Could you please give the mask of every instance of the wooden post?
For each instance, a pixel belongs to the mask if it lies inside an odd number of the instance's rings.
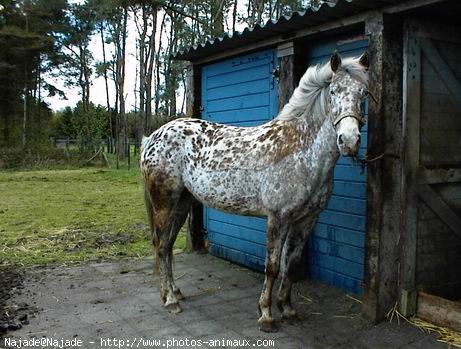
[[[288,42],[278,46],[277,51],[278,65],[277,69],[274,74],[278,75],[279,83],[278,106],[280,111],[284,105],[288,102],[293,92],[295,87],[294,66],[294,47],[293,42]]]
[[[416,285],[416,257],[417,235],[418,205],[418,198],[416,189],[417,179],[417,171],[420,160],[420,132],[421,78],[420,74],[421,56],[421,47],[419,38],[413,36],[410,23],[406,23],[404,30],[404,59],[403,88],[404,101],[403,116],[403,140],[402,159],[403,163],[402,174],[402,195],[401,240],[400,274],[399,297],[399,311],[405,316],[412,316],[416,311],[417,300]]]
[[[194,198],[187,221],[187,235],[186,244],[189,251],[203,252],[206,251],[206,246],[203,227],[203,205]],[[187,66],[186,85],[186,113],[187,117],[200,118],[201,92],[201,88],[200,69],[191,63]]]
[[[397,299],[398,279],[399,238],[400,204],[401,166],[399,158],[401,143],[401,126],[400,122],[402,106],[401,84],[402,80],[402,31],[400,22],[393,22],[391,18],[378,11],[370,13],[365,22],[365,33],[369,39],[370,71],[370,90],[377,100],[369,98],[368,117],[368,158],[374,158],[385,153],[393,156],[384,156],[374,162],[368,163],[367,200],[365,251],[364,298],[363,308],[365,315],[375,323],[383,319],[388,310],[393,307]]]
[[[305,60],[303,54],[304,47],[299,47],[299,52],[294,44],[293,40],[279,45],[277,48],[277,58],[278,60],[277,73],[279,81],[278,106],[279,111],[287,104],[299,82],[300,77],[298,72],[301,64],[303,69],[305,68],[303,64]],[[292,276],[293,280],[301,280],[305,278],[308,273],[308,245],[306,244],[303,249],[298,265],[294,268],[294,272]]]

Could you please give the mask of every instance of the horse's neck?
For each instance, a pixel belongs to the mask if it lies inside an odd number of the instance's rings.
[[[334,129],[330,115],[313,114],[311,115],[304,115],[299,121],[308,132],[312,132],[310,135],[311,139],[307,145],[307,151],[315,152],[316,157],[322,159],[324,168],[328,170],[327,168],[334,167],[339,157],[339,151],[337,147],[336,137],[336,133]]]

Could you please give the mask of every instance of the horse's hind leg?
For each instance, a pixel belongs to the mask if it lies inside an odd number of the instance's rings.
[[[265,263],[265,279],[259,302],[258,308],[260,316],[258,320],[260,330],[267,332],[273,332],[277,330],[275,326],[271,311],[271,303],[273,284],[278,275],[281,251],[287,234],[288,225],[286,219],[282,219],[275,214],[269,214],[268,217],[267,242],[267,251]]]
[[[291,303],[291,293],[293,281],[293,274],[296,268],[299,264],[301,260],[303,250],[309,236],[315,224],[316,220],[315,218],[307,218],[297,223],[290,229],[283,248],[281,259],[281,281],[278,296],[278,307],[282,313],[282,317],[288,319],[296,318],[297,314]]]
[[[178,287],[175,285],[173,273],[173,256],[172,249],[178,233],[184,222],[187,216],[191,202],[190,195],[186,189],[184,189],[180,197],[174,204],[170,212],[168,222],[162,229],[159,226],[159,231],[164,231],[159,237],[159,243],[157,247],[157,252],[160,263],[162,277],[161,290],[161,296],[165,306],[170,312],[177,313],[181,312],[181,309],[179,305],[179,300],[184,298]]]
[[[171,285],[176,300],[181,300],[185,298],[178,287],[176,285],[174,281],[173,272],[172,259],[172,249],[175,242],[178,234],[186,219],[189,212],[190,206],[192,202],[192,196],[187,189],[184,188],[179,199],[176,203],[171,213],[170,218],[171,224],[170,233],[167,238],[168,241],[166,242],[165,246],[168,246],[167,253],[168,257],[166,261],[165,266],[169,281]]]
[[[190,204],[190,195],[182,185],[175,185],[174,181],[170,180],[161,181],[154,181],[146,182],[146,189],[151,208],[151,215],[153,230],[153,243],[160,269],[161,278],[160,295],[165,307],[170,311],[176,313],[181,311],[177,296],[181,295],[179,290],[174,283],[172,267],[172,249],[178,233],[187,216],[188,211]]]

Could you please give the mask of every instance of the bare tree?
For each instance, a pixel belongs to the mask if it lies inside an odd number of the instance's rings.
[[[108,75],[107,73],[109,68],[106,56],[106,46],[104,32],[104,23],[102,20],[99,24],[99,29],[101,41],[103,57],[103,74],[105,83],[106,101],[106,106],[108,113],[108,122],[109,128],[108,132],[109,142],[109,152],[113,151],[112,150],[113,129],[112,120],[112,114],[111,110],[109,90],[108,79]]]

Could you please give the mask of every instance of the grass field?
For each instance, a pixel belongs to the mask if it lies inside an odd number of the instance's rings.
[[[76,169],[19,171],[0,171],[0,265],[27,265],[81,262],[103,258],[114,258],[122,256],[144,256],[152,254],[142,193],[140,176],[138,168],[115,170],[94,168]],[[185,236],[182,232],[176,242],[176,248],[185,248]]]

